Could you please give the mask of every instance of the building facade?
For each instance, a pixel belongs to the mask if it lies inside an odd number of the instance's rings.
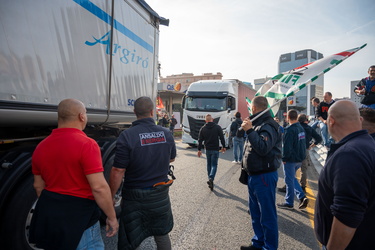
[[[308,115],[313,115],[314,113],[310,100],[313,97],[318,97],[321,101],[323,97],[324,85],[324,77],[319,77],[318,79],[309,85],[295,94],[294,101],[287,103],[293,103],[287,106],[283,105],[280,107],[286,107],[282,110],[278,111],[283,113],[287,111],[287,109],[291,109],[293,108]],[[306,64],[317,60],[323,58],[323,54],[311,49],[304,50],[288,53],[280,55],[278,65],[278,73],[282,73]]]

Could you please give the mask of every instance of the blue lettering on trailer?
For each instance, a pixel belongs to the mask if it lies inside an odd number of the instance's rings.
[[[115,19],[114,20],[114,28],[144,48],[152,53],[154,52],[154,50],[153,46],[149,44],[126,27]],[[112,17],[89,0],[72,0],[102,20],[110,25],[111,25]]]
[[[118,44],[113,44],[113,50],[111,54],[114,56],[119,50],[120,57],[120,61],[125,64],[131,63],[135,63],[136,65],[140,65],[144,68],[148,68],[149,63],[148,61],[148,57],[143,59],[141,56],[137,55],[137,51],[135,49],[131,51],[125,48],[122,48],[122,46]],[[98,39],[93,36],[94,42],[85,41],[87,42],[84,43],[89,46],[93,46],[99,43],[100,44],[106,45],[106,53],[109,54],[110,52],[110,32],[112,31],[108,31],[105,35]]]

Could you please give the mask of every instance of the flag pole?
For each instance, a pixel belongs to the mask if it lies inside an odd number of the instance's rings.
[[[256,116],[249,121],[253,122],[259,118],[259,117],[267,112],[273,107],[285,100],[286,100],[288,96],[286,96],[284,97],[277,102],[276,102],[270,106],[266,109],[262,111]]]

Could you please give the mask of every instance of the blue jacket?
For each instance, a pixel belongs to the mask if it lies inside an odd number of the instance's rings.
[[[374,238],[375,227],[375,141],[368,135],[366,130],[361,130],[350,134],[345,137],[339,142],[332,145],[327,157],[325,165],[320,174],[318,186],[318,192],[315,209],[315,230],[317,238],[323,245],[327,245],[331,230],[332,222],[334,217],[347,226],[356,229],[354,236],[346,249],[374,249],[375,243],[375,236]]]
[[[284,142],[283,153],[283,162],[301,162],[305,159],[306,155],[306,145],[305,132],[301,125],[297,122],[288,126],[285,130],[283,144]]]
[[[274,121],[269,112],[267,112],[253,122],[253,128],[246,131],[247,137],[244,150],[244,154],[242,164],[243,169],[250,175],[255,175],[275,171],[281,166],[282,138],[279,125]],[[249,118],[251,119],[259,114],[254,114],[254,115]]]
[[[366,105],[370,105],[375,103],[375,79],[371,81],[369,77],[367,77],[362,79],[361,80],[356,86],[354,90],[359,89],[365,88],[365,94],[362,100],[361,99],[361,103]]]

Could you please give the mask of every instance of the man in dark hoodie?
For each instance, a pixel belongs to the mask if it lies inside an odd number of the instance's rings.
[[[308,120],[306,114],[299,114],[298,117],[298,121],[301,125],[305,131],[306,143],[306,149],[309,150],[316,146],[317,144],[321,143],[322,139],[322,138],[312,127],[308,125]],[[309,151],[306,151],[306,158],[302,161],[301,170],[301,174],[300,183],[303,191],[306,192],[305,187],[306,189],[307,179],[307,169],[308,165],[311,165],[311,161]]]
[[[219,143],[219,138],[222,146],[222,151],[225,152],[226,150],[225,146],[225,142],[222,129],[220,126],[213,122],[213,117],[208,113],[205,118],[206,124],[201,128],[199,132],[198,145],[198,156],[199,158],[202,154],[201,150],[203,141],[206,150],[207,166],[208,179],[207,183],[210,189],[213,190],[213,184],[217,169],[219,154],[220,150]]]
[[[262,249],[278,249],[278,232],[277,213],[275,204],[276,196],[275,192],[278,178],[278,174],[277,170],[281,164],[281,159],[282,141],[280,127],[274,120],[269,111],[261,114],[269,106],[266,98],[262,96],[257,96],[252,101],[251,110],[253,114],[250,118],[245,118],[241,126],[246,132],[246,139],[242,167],[248,174],[247,182],[249,195],[249,209],[251,216],[254,235],[251,240],[252,244],[249,246],[241,246],[241,250]]]

